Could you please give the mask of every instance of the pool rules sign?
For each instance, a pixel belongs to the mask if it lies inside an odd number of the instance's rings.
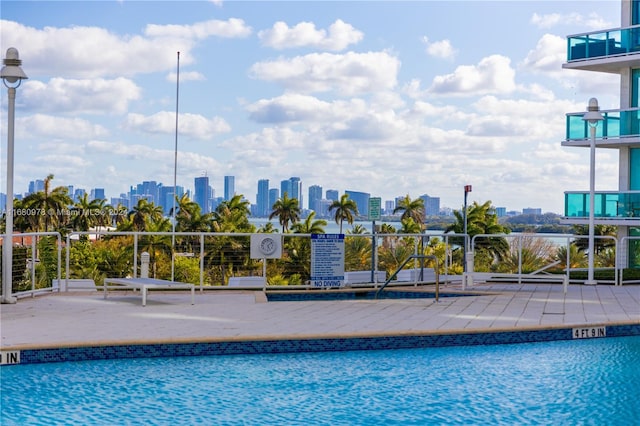
[[[344,234],[311,234],[311,286],[319,288],[341,287],[344,286]]]

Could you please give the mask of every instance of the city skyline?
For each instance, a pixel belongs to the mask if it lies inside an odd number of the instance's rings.
[[[208,176],[213,183],[235,175],[235,190],[253,200],[257,181],[267,175],[276,183],[296,175],[309,184],[320,182],[327,188],[354,188],[389,200],[401,195],[436,194],[445,206],[460,207],[464,185],[474,185],[468,202],[488,200],[518,210],[535,206],[554,213],[563,211],[564,191],[585,189],[589,166],[588,153],[559,146],[565,135],[564,114],[585,110],[589,98],[597,96],[603,109],[618,108],[619,77],[603,73],[583,73],[561,69],[566,59],[566,35],[616,26],[620,19],[620,3],[607,1],[509,2],[458,1],[392,2],[33,2],[3,1],[0,44],[3,54],[9,46],[18,48],[28,79],[18,88],[16,101],[15,188],[24,188],[44,167],[62,181],[78,187],[104,187],[108,194],[119,194],[131,183],[148,179],[172,183],[175,171],[178,186],[192,187],[193,176]],[[596,167],[598,191],[617,188],[618,164],[611,150],[598,149]],[[177,54],[180,51],[179,120],[175,120]],[[5,156],[6,127],[2,126],[2,163]],[[2,115],[6,114],[7,94],[2,90]],[[177,149],[177,166],[174,171],[174,145]],[[0,188],[5,188],[5,177],[0,175]]]
[[[231,193],[225,192],[223,196],[216,196],[216,190],[207,176],[194,177],[194,188],[178,186],[176,192],[179,197],[186,194],[202,207],[208,204],[209,208],[202,211],[206,213],[214,210],[217,204],[237,194],[250,202],[254,214],[258,217],[266,217],[271,213],[271,209],[277,198],[282,197],[282,189],[285,183],[294,181],[299,183],[299,192],[290,197],[299,199],[301,209],[315,211],[319,216],[328,217],[328,208],[331,201],[338,200],[341,195],[346,193],[357,202],[362,214],[364,201],[357,196],[376,197],[382,198],[382,210],[387,214],[396,207],[397,201],[406,195],[399,194],[391,199],[385,199],[376,194],[350,189],[327,188],[318,183],[309,185],[305,193],[300,177],[293,177],[276,183],[280,188],[271,185],[271,179],[259,179],[256,183],[255,197],[235,192]],[[166,214],[173,206],[173,185],[166,185],[162,182],[147,180],[129,185],[128,190],[117,195],[107,194],[103,187],[92,188],[76,187],[75,185],[59,184],[55,178],[51,181],[52,188],[59,187],[66,187],[71,198],[76,202],[85,193],[89,195],[89,201],[95,198],[104,199],[110,204],[116,206],[120,203],[131,209],[139,198],[146,198],[163,207]],[[454,206],[440,205],[440,197],[435,194],[419,194],[411,198],[422,198],[425,202],[425,214],[436,215],[463,208]],[[499,203],[492,203],[501,216],[517,213],[527,214],[560,213],[544,211],[539,207],[529,206],[522,209],[509,208]],[[37,179],[29,182],[27,192],[15,192],[18,199],[34,192],[43,191],[45,180]],[[321,204],[313,206],[313,191],[319,191]],[[260,190],[265,191],[266,208],[262,210],[260,202]],[[4,209],[5,194],[0,191],[0,210]],[[224,183],[235,180],[235,176],[225,176]]]

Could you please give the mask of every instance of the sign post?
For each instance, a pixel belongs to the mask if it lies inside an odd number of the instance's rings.
[[[371,282],[374,283],[376,277],[375,273],[376,267],[375,258],[377,250],[376,249],[376,229],[375,220],[381,220],[381,197],[370,197],[369,200],[368,218],[372,221],[372,244],[371,267]]]

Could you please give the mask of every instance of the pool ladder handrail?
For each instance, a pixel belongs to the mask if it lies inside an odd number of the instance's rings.
[[[438,258],[433,255],[410,255],[385,282],[377,291],[375,295],[375,299],[378,299],[379,295],[382,291],[391,281],[396,276],[399,271],[401,271],[408,262],[413,259],[421,259],[421,275],[424,268],[424,259],[430,259],[435,261],[435,273],[436,283],[435,298],[437,303],[439,300],[439,267]]]

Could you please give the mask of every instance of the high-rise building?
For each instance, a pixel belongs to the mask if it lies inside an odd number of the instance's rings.
[[[317,203],[322,200],[322,187],[318,185],[313,185],[308,188],[309,193],[308,208],[317,212],[319,216],[319,207]]]
[[[256,198],[256,216],[260,217],[264,217],[269,215],[271,210],[269,203],[269,179],[262,179],[258,181],[258,188]]]
[[[44,191],[44,180],[37,180],[33,181],[30,181],[28,189],[28,194]]]
[[[424,201],[425,216],[434,216],[439,214],[440,210],[440,197],[431,197],[425,194],[419,197]]]
[[[362,192],[352,191],[347,190],[344,194],[347,194],[351,200],[355,201],[357,206],[359,215],[364,217],[368,216],[369,208],[369,202],[370,194]]]
[[[385,202],[384,213],[388,215],[392,214],[392,213],[395,208],[395,201],[391,200],[385,200]]]
[[[293,192],[291,186],[291,181],[287,179],[288,180],[282,180],[281,182],[280,193],[283,198],[286,192],[288,198],[293,198],[292,194]]]
[[[562,67],[566,69],[617,74],[620,79],[620,94],[619,109],[600,111],[603,119],[597,124],[595,147],[609,149],[610,155],[617,153],[619,160],[618,190],[602,191],[595,192],[594,224],[617,226],[618,233],[617,267],[640,268],[640,239],[631,239],[640,235],[640,116],[637,111],[640,106],[640,50],[638,46],[638,26],[640,22],[640,0],[621,0],[621,27],[568,36],[567,62]],[[566,114],[566,139],[562,141],[562,146],[590,148],[592,142],[590,125],[584,121],[585,110]],[[590,191],[572,191],[565,192],[564,223],[588,225],[589,221]]]
[[[279,197],[279,190],[276,188],[272,188],[269,189],[269,193],[268,212],[267,216],[271,214],[273,204],[274,205],[275,204]]]
[[[90,194],[90,199],[93,200],[106,200],[104,188],[92,188]]]
[[[235,194],[235,177],[233,176],[224,176],[224,200],[227,201],[231,200]]]
[[[75,202],[76,202],[83,198],[83,197],[86,192],[85,190],[80,188],[76,188],[74,191],[73,195],[69,194]]]
[[[324,197],[328,200],[335,201],[339,200],[339,192],[336,190],[330,189],[326,191],[326,196]]]
[[[194,180],[194,200],[200,207],[203,214],[210,212],[210,194],[211,190],[209,184],[209,180],[208,176],[204,176],[200,177],[196,177]]]
[[[302,209],[303,204],[302,203],[302,188],[301,181],[299,177],[292,177],[289,179],[290,183],[290,188],[291,192],[289,195],[290,198],[295,198],[299,200],[299,205]]]
[[[176,196],[179,200],[184,194],[184,187],[180,186],[177,186],[175,191],[173,186],[165,186],[161,185],[159,189],[159,204],[162,208],[165,215],[170,215],[172,209],[175,205],[177,210],[177,200],[173,201]]]

